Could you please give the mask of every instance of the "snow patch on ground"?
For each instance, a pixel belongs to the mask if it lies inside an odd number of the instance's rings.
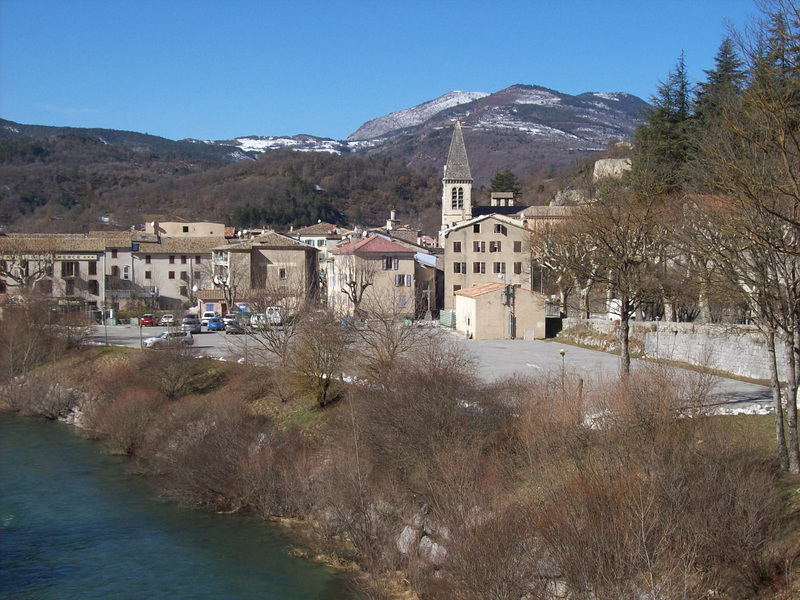
[[[605,93],[594,93],[593,95],[606,100],[617,101],[619,101],[619,97],[615,94]]]
[[[560,104],[560,98],[549,92],[542,90],[523,90],[519,92],[519,96],[515,101],[516,104],[531,104],[545,106],[552,106]]]

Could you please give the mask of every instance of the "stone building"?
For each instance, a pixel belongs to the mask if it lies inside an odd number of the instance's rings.
[[[375,314],[414,317],[417,310],[417,291],[415,250],[381,235],[373,235],[349,243],[333,251],[329,287],[329,304],[339,314],[359,317],[368,314]]]

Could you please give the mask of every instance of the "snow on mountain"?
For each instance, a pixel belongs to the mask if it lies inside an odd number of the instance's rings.
[[[481,92],[468,92],[454,91],[414,107],[394,112],[367,122],[347,138],[348,142],[368,140],[380,137],[390,132],[422,124],[440,112],[459,105],[468,103],[488,96],[489,94]]]
[[[543,106],[552,106],[560,104],[560,98],[554,94],[544,89],[523,89],[518,92],[518,96],[515,100],[515,104],[531,104]]]
[[[259,152],[288,148],[299,151],[318,151],[335,153],[339,154],[347,145],[341,142],[304,135],[290,137],[286,136],[269,136],[265,137],[257,136],[237,138],[233,143],[242,152]]]

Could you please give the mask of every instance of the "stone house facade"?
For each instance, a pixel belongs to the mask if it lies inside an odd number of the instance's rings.
[[[415,250],[381,235],[372,235],[344,245],[332,252],[329,288],[329,304],[338,314],[354,316],[371,313],[388,314],[413,318],[417,310],[417,292]]]

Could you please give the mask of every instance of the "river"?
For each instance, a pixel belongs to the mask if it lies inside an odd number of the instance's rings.
[[[147,479],[126,474],[122,458],[105,455],[100,445],[82,439],[74,428],[64,424],[0,413],[0,597],[6,599],[57,600],[76,599],[186,599],[343,600],[355,598],[341,575],[322,566],[286,554],[287,539],[279,531],[255,517],[209,514],[158,501]]]

